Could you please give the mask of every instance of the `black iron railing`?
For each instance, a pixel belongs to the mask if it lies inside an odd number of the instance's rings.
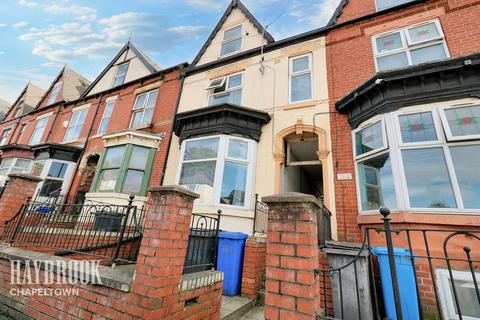
[[[253,229],[253,234],[258,233],[267,233],[268,211],[268,205],[258,200],[258,194],[255,194],[254,216]]]
[[[64,256],[75,254],[89,255],[110,261],[113,265],[119,263],[135,263],[138,253],[143,231],[143,224],[145,213],[144,208],[138,208],[132,204],[134,197],[132,194],[127,205],[115,205],[90,201],[83,203],[59,202],[49,200],[42,202],[30,200],[24,204],[16,215],[5,223],[2,237],[3,241],[34,248],[39,247],[54,249],[54,254]]]
[[[317,218],[317,222],[318,242],[320,246],[324,245],[326,241],[332,240],[331,227],[331,217],[332,215],[329,209],[324,205],[322,200],[322,204],[321,209]]]
[[[218,210],[216,216],[207,215],[193,214],[190,229],[186,257],[184,267],[184,274],[190,273],[214,269],[216,268],[218,242],[218,238],[221,214],[221,210]]]
[[[383,319],[388,317],[399,319],[471,319],[472,315],[478,316],[480,309],[480,292],[478,270],[480,266],[480,230],[400,228],[392,228],[389,215],[390,211],[386,208],[381,208],[384,226],[376,228],[365,228],[364,239],[357,252],[349,257],[348,262],[340,266],[315,270],[320,283],[322,315],[318,319]],[[406,292],[406,281],[412,284]],[[338,255],[338,246],[333,252]],[[383,252],[382,263],[379,252]],[[380,266],[383,263],[383,274]]]

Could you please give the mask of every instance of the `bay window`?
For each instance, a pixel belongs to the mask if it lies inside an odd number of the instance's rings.
[[[9,174],[14,173],[26,173],[30,172],[32,164],[32,160],[27,159],[15,158],[6,158],[1,161],[0,166],[0,185],[4,184],[7,179]]]
[[[98,175],[95,190],[102,192],[113,192],[145,195],[149,180],[155,151],[153,148],[148,148],[136,145],[128,144],[115,146],[106,148],[105,154],[101,161],[100,168]]]
[[[184,186],[191,190],[200,194],[200,198],[196,203],[215,205],[219,204],[244,208],[249,208],[251,201],[252,177],[255,148],[255,141],[242,138],[224,135],[201,138],[190,139],[182,142],[181,161],[177,180],[179,184]]]
[[[66,176],[66,174],[69,164],[68,162],[52,161],[48,170],[48,172],[45,177],[41,188],[38,195],[45,197],[51,196],[55,194],[61,194],[63,187],[64,180]]]
[[[208,104],[209,106],[219,104],[225,103],[229,103],[239,105],[241,104],[242,93],[243,79],[243,72],[238,73],[211,80],[207,89],[209,92],[209,99]]]
[[[435,20],[409,27],[373,37],[372,41],[375,58],[375,63],[377,71],[382,71],[405,67],[442,59],[449,57],[448,49],[446,44],[444,35],[438,20]]]
[[[474,104],[451,106],[443,103],[430,106],[406,108],[399,111],[378,116],[353,131],[354,147],[358,188],[358,201],[362,212],[378,212],[379,206],[387,206],[393,209],[441,212],[478,212],[480,208],[480,198],[476,195],[480,194],[480,138],[477,118],[480,114],[480,105]]]
[[[153,115],[158,93],[158,89],[138,95],[133,107],[133,115],[130,128],[138,128],[143,127],[149,125],[152,121]]]

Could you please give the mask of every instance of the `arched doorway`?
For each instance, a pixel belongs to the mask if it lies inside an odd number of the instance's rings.
[[[329,153],[327,146],[326,133],[324,129],[299,122],[296,125],[286,128],[278,133],[275,138],[275,151],[274,156],[276,165],[275,176],[275,192],[298,192],[310,194],[324,201],[328,208],[329,205],[328,178],[327,157]]]
[[[87,158],[87,160],[84,167],[83,168],[83,172],[82,179],[81,179],[78,193],[80,197],[80,195],[84,195],[88,192],[89,192],[93,182],[100,157],[101,156],[97,153],[91,153]]]

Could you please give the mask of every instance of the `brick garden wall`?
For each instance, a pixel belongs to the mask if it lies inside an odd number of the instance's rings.
[[[262,289],[263,283],[263,277],[265,273],[266,253],[266,243],[265,238],[257,237],[249,237],[246,242],[245,246],[243,264],[241,295],[250,299],[257,299],[258,292]]]
[[[15,296],[10,294],[10,289],[16,286],[22,289],[31,285],[11,285],[10,280],[10,261],[0,258],[0,309],[18,318],[48,320],[67,318],[94,319],[185,319],[199,320],[219,318],[221,302],[221,289],[223,285],[223,274],[215,271],[183,275],[183,265],[185,259],[193,202],[197,195],[179,187],[161,187],[151,190],[150,206],[146,217],[144,233],[130,290],[87,284],[65,285],[40,285],[44,288],[79,289],[79,296],[46,296]],[[0,246],[0,256],[5,256],[4,250],[15,249]]]

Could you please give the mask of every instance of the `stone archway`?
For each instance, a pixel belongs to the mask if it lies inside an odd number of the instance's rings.
[[[289,137],[296,136],[302,136],[306,134],[314,135],[317,137],[318,145],[316,152],[318,159],[321,163],[322,167],[323,184],[324,200],[327,207],[329,206],[328,165],[327,156],[328,158],[329,153],[327,141],[327,132],[322,128],[311,125],[307,125],[300,121],[293,125],[282,130],[275,135],[274,155],[275,165],[275,172],[274,189],[275,193],[281,193],[282,166],[285,162],[286,157],[285,142]]]

